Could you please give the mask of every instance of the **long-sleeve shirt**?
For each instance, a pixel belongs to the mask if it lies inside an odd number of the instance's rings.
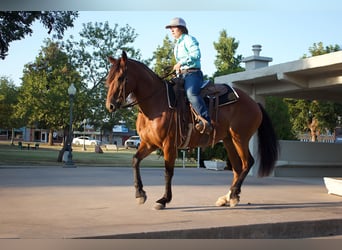
[[[174,49],[174,53],[176,61],[181,64],[181,70],[192,68],[201,68],[201,64],[200,61],[201,55],[198,41],[193,37],[187,34],[182,34],[178,40],[176,42]]]

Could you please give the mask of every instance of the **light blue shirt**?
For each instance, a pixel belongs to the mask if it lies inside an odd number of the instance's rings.
[[[178,40],[176,42],[174,49],[174,53],[176,61],[181,64],[181,70],[185,69],[194,68],[201,68],[201,62],[200,64],[201,55],[198,41],[193,37],[187,34],[182,34]]]

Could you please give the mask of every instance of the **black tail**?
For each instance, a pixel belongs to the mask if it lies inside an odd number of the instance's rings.
[[[260,103],[259,106],[263,116],[261,124],[258,130],[258,142],[259,148],[260,164],[258,172],[258,176],[262,177],[270,175],[274,168],[276,162],[278,158],[279,148],[279,144],[271,121],[267,113]]]

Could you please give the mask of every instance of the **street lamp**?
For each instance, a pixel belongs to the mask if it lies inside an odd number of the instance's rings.
[[[83,121],[84,128],[83,135],[83,151],[86,151],[85,142],[85,133],[86,127],[85,129],[87,120],[85,118]]]
[[[68,91],[70,103],[70,113],[69,132],[67,148],[68,152],[67,160],[65,163],[65,167],[74,167],[74,164],[72,160],[72,129],[72,119],[73,121],[72,115],[73,103],[73,99],[76,93],[76,89],[73,83],[69,86]]]

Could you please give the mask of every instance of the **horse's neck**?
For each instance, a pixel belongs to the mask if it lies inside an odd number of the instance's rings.
[[[137,75],[136,73],[135,78],[136,86],[133,92],[140,108],[142,112],[146,115],[154,114],[159,113],[167,108],[167,104],[166,89],[164,84],[157,76],[152,74],[145,69],[143,69],[144,72]]]

